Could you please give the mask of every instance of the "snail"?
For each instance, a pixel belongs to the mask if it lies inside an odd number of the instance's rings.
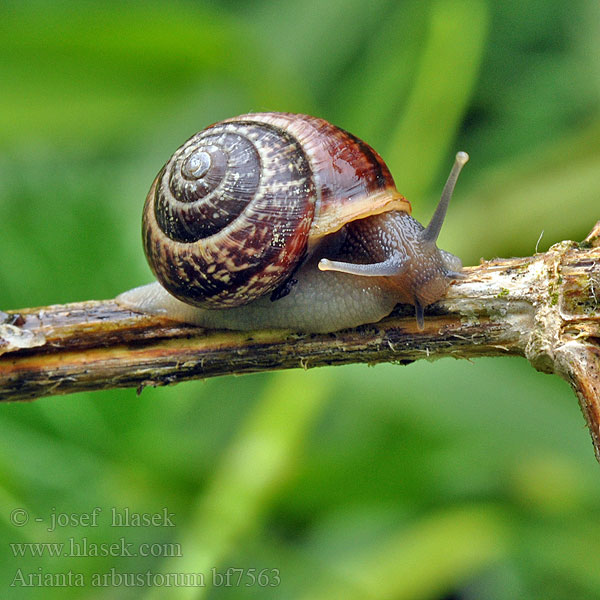
[[[360,139],[322,119],[300,114],[270,112],[247,114],[219,122],[194,135],[178,149],[159,172],[149,191],[143,213],[143,245],[148,262],[158,282],[132,289],[117,297],[117,303],[134,311],[163,314],[172,319],[207,327],[239,330],[281,328],[307,332],[329,332],[378,321],[389,314],[397,303],[414,304],[419,329],[424,329],[424,308],[444,296],[452,280],[461,277],[461,260],[435,246],[459,172],[468,159],[467,153],[459,152],[431,222],[425,228],[411,216],[411,204],[397,191],[391,173],[377,152]]]

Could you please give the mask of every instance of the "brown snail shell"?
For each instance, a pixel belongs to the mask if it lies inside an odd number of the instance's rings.
[[[147,259],[157,279],[169,293],[188,304],[215,309],[243,305],[272,292],[285,283],[324,237],[339,230],[352,221],[390,211],[411,212],[410,203],[397,192],[391,174],[380,156],[369,146],[354,136],[322,119],[286,113],[257,113],[244,115],[215,124],[194,135],[178,149],[157,176],[147,197],[143,215],[143,240]]]

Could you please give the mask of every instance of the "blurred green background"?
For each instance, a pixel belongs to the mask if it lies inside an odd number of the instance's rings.
[[[561,379],[536,373],[523,359],[420,362],[409,367],[362,365],[208,380],[159,389],[111,391],[0,405],[1,598],[153,598],[428,599],[597,598],[600,585],[600,474],[575,396]],[[420,221],[428,221],[456,150],[471,153],[439,243],[471,265],[482,257],[530,255],[543,230],[539,251],[562,239],[581,240],[600,216],[600,5],[594,0],[405,0],[314,0],[178,2],[5,2],[0,4],[0,309],[109,297],[151,279],[140,244],[140,208],[153,177],[178,144],[211,122],[248,111],[281,110],[319,115],[365,139],[382,154]],[[119,574],[204,573],[206,587],[120,585]],[[128,542],[135,553],[142,544],[180,544],[150,547],[152,556],[69,556],[70,542],[94,544]],[[138,513],[172,512],[174,526],[112,527],[111,508]],[[70,571],[84,578],[86,587],[42,587],[44,574]],[[96,528],[64,523],[50,531],[57,515],[85,515],[102,508]],[[13,543],[66,543],[58,556],[30,556],[35,550]],[[244,569],[226,584],[211,576],[232,567]],[[24,509],[30,521],[17,527],[14,516],[13,509]],[[94,587],[95,573],[113,577]]]

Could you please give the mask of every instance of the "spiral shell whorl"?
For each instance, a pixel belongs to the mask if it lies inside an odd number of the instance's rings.
[[[179,148],[158,175],[146,200],[143,222],[144,246],[149,263],[157,278],[166,289],[182,301],[211,308],[224,308],[244,304],[267,293],[282,284],[303,257],[314,212],[317,194],[309,162],[298,142],[283,130],[268,124],[242,120],[217,124],[195,135]]]
[[[165,166],[161,183],[156,189],[155,206],[157,221],[167,236],[176,241],[191,242],[216,234],[241,214],[245,207],[256,195],[260,180],[260,158],[250,139],[236,133],[206,130],[195,135],[179,149]]]

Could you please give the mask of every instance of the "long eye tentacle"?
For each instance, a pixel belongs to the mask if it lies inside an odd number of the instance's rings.
[[[460,151],[456,154],[455,161],[444,187],[440,201],[432,218],[426,229],[422,232],[422,239],[425,241],[430,241],[435,243],[441,230],[450,200],[452,196],[457,179],[463,167],[469,159],[468,153]]]

